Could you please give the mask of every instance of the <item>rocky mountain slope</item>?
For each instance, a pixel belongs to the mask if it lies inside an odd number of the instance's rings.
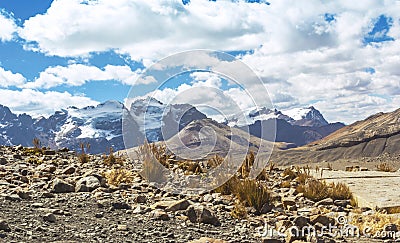
[[[276,161],[295,163],[317,162],[322,161],[355,160],[359,160],[363,159],[372,160],[393,162],[395,161],[400,162],[400,109],[387,113],[379,113],[357,122],[342,128],[320,140],[302,147],[281,152],[274,153]]]

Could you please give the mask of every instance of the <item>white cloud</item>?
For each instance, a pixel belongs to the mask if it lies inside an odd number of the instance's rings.
[[[96,81],[115,80],[119,81],[124,84],[134,85],[141,72],[141,70],[132,71],[130,67],[126,66],[120,66],[108,65],[101,69],[95,66],[89,66],[81,64],[71,64],[65,67],[61,66],[49,67],[45,70],[39,74],[39,76],[35,81],[26,83],[24,86],[26,88],[43,88],[47,89],[65,84],[69,86],[80,86],[84,84],[89,81]]]
[[[0,87],[4,87],[19,86],[24,84],[26,80],[24,76],[22,74],[18,73],[13,73],[12,71],[6,70],[2,67],[0,67]]]
[[[46,13],[32,17],[24,23],[24,27],[19,32],[20,36],[33,44],[34,48],[50,55],[67,56],[83,56],[93,52],[99,52],[109,50],[130,54],[133,59],[138,60],[145,58],[159,58],[180,51],[196,48],[206,48],[224,50],[251,49],[259,46],[268,35],[264,25],[263,17],[267,14],[268,6],[264,4],[249,4],[242,1],[235,2],[227,1],[210,2],[205,0],[193,1],[189,4],[184,6],[181,1],[116,0],[112,1],[104,0],[91,1],[71,0],[55,0]]]
[[[13,18],[8,15],[0,9],[0,42],[3,42],[12,40],[14,38],[14,34],[17,30],[17,26],[15,23]]]
[[[15,90],[0,89],[0,104],[4,105],[10,108],[13,112],[18,113],[27,113],[34,116],[49,115],[53,113],[57,110],[65,108],[69,106],[75,106],[79,108],[98,104],[98,102],[94,101],[87,97],[79,96],[74,96],[67,92],[57,92],[53,91],[41,92],[29,89]]]

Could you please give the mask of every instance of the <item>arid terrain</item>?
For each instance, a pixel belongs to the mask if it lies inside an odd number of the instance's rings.
[[[325,233],[320,235],[307,234],[291,235],[288,228],[295,227],[300,228],[312,226],[320,232],[323,227],[331,225],[341,227],[339,216],[356,218],[361,228],[366,226],[361,222],[369,222],[369,217],[378,217],[377,230],[398,231],[394,219],[385,219],[370,208],[358,208],[354,203],[348,190],[332,185],[327,185],[309,177],[310,168],[281,169],[272,165],[256,180],[246,179],[246,167],[242,168],[231,182],[213,192],[207,192],[196,196],[175,195],[159,189],[146,181],[136,172],[132,171],[131,163],[125,158],[114,155],[108,156],[80,154],[66,150],[57,151],[16,146],[1,148],[0,171],[0,241],[5,242],[195,242],[293,242],[297,240],[319,242],[390,242],[391,237],[376,237],[372,239],[365,236],[349,237]],[[329,194],[321,194],[313,186],[324,186]],[[271,235],[268,230],[275,229]]]

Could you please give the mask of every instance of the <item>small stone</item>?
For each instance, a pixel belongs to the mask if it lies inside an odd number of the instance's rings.
[[[325,198],[327,199],[324,199],[316,203],[315,204],[316,208],[317,207],[321,205],[333,205],[334,201],[333,203],[333,199],[329,198]]]
[[[314,215],[310,217],[310,222],[311,220],[312,225],[316,225],[317,223],[321,223],[322,225],[327,226],[332,225],[332,227],[335,223],[335,219],[329,217],[324,215]]]
[[[18,191],[17,194],[20,198],[26,200],[30,200],[31,198],[31,196],[29,192],[23,191]]]
[[[56,151],[52,150],[47,150],[43,151],[44,153],[44,155],[56,155]]]
[[[134,199],[135,202],[138,203],[146,203],[147,201],[147,197],[144,195],[137,195]]]
[[[52,223],[56,222],[56,217],[53,213],[49,213],[45,215],[44,214],[43,219],[44,221]]]
[[[199,239],[188,242],[191,243],[226,243],[228,242],[220,239],[216,239],[207,237],[202,237]]]
[[[22,201],[21,200],[21,198],[16,194],[10,194],[12,195],[7,195],[5,196],[5,200],[16,202]]]
[[[110,205],[112,205],[112,209],[120,210],[123,209],[127,209],[125,210],[131,209],[131,206],[124,202],[115,202]]]
[[[207,208],[203,206],[195,205],[190,205],[186,211],[186,214],[191,222],[194,223],[199,223],[210,224],[216,226],[220,226],[221,224],[217,217]]]
[[[75,173],[76,170],[75,167],[71,166],[69,167],[68,167],[64,170],[63,170],[62,174],[69,175],[70,175],[74,173]]]
[[[75,191],[75,187],[72,185],[61,179],[57,178],[53,180],[52,187],[52,192],[57,193],[66,193],[73,192]]]
[[[153,219],[166,221],[169,220],[169,217],[167,213],[160,209],[156,209],[154,210],[150,213],[150,217]]]
[[[79,180],[78,181],[76,185],[75,191],[78,192],[90,192],[100,187],[100,181],[94,176],[87,176],[89,177],[85,177]]]
[[[96,213],[95,216],[95,218],[102,218],[104,216],[103,212],[99,212],[101,213]]]
[[[182,210],[186,210],[190,205],[189,201],[185,199],[183,199],[178,201],[177,201],[168,207],[166,209],[167,212],[174,212]]]
[[[0,219],[0,230],[3,231],[10,232],[11,230],[11,229],[7,223],[6,221]]]
[[[299,229],[303,229],[302,228],[307,226],[310,222],[310,219],[306,217],[302,216],[300,216],[296,217],[293,221],[294,225]]]
[[[127,231],[128,229],[127,225],[123,224],[119,224],[118,226],[117,224],[117,230],[120,231]]]
[[[289,206],[295,206],[296,204],[295,198],[291,198],[292,197],[288,198],[283,198],[282,201],[284,207],[287,208]]]
[[[0,165],[6,165],[8,162],[6,158],[2,157],[0,157]]]
[[[335,200],[334,203],[334,205],[343,207],[347,207],[347,205],[350,205],[350,200]]]

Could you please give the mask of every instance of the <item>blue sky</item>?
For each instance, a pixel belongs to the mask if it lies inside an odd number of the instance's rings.
[[[56,110],[72,105],[79,107],[96,104],[110,99],[124,101],[131,88],[140,93],[140,86],[135,84],[136,79],[157,60],[179,52],[194,49],[210,49],[229,52],[254,70],[262,79],[277,109],[286,109],[314,105],[331,121],[344,121],[349,123],[377,112],[393,110],[400,107],[400,75],[399,71],[400,55],[400,5],[398,1],[366,1],[362,7],[344,0],[335,2],[282,0],[270,1],[211,1],[205,0],[191,1],[95,0],[1,0],[0,6],[0,103],[9,106],[14,112],[21,113],[26,112],[33,115],[50,114]],[[232,94],[234,90],[223,82],[216,82],[214,76],[210,74],[211,81],[188,74],[168,83],[170,90],[157,93],[162,99],[185,88],[181,85],[209,85]],[[242,95],[235,92],[235,96],[239,101]],[[245,110],[247,104],[241,104]]]

